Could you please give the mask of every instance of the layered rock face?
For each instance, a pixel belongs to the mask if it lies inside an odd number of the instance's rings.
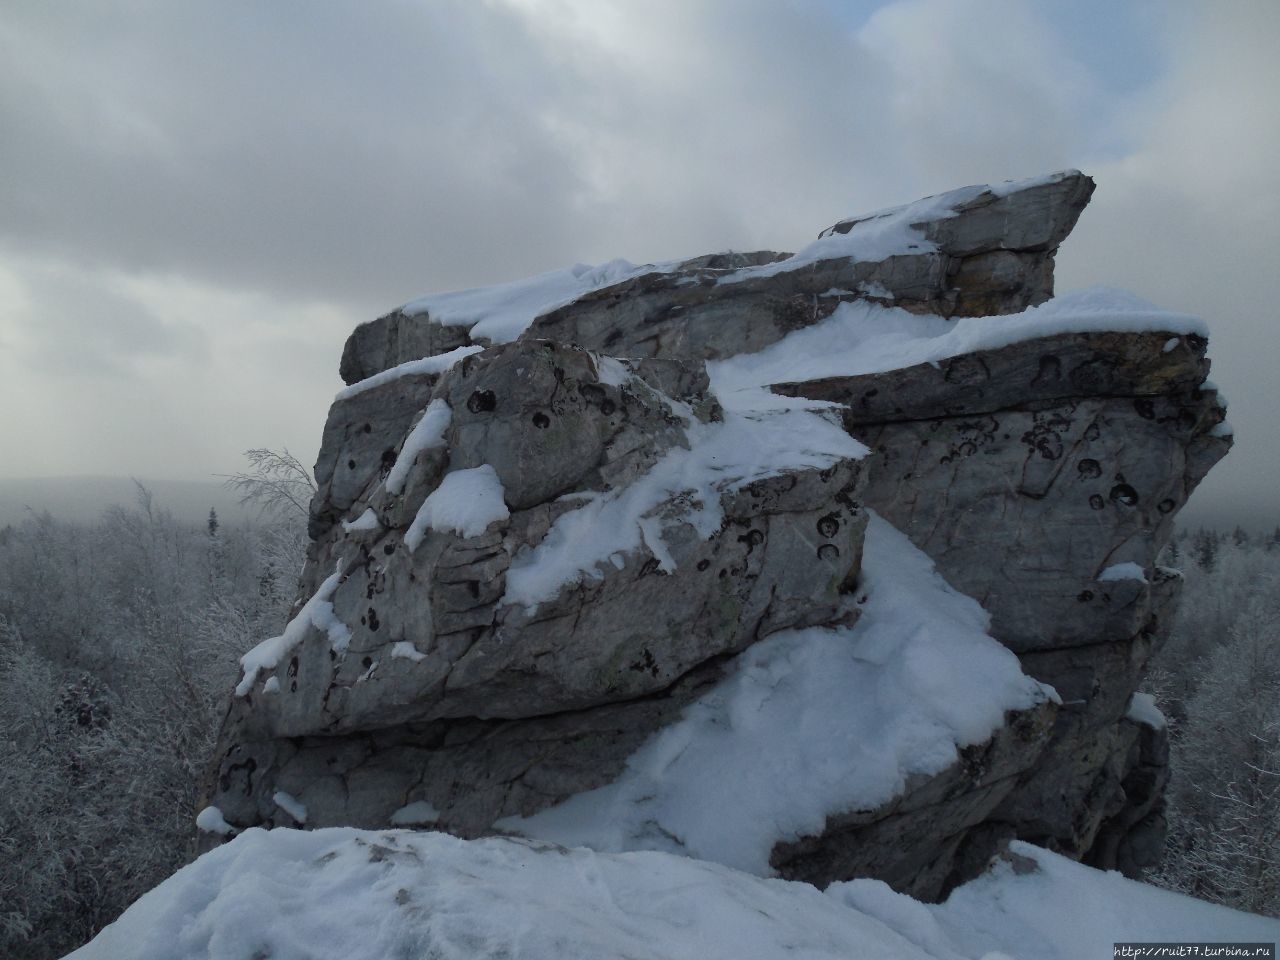
[[[801,254],[725,254],[638,268],[622,262],[543,275],[524,284],[424,299],[355,330],[342,355],[344,380],[325,427],[299,611],[286,632],[250,653],[220,737],[206,792],[227,831],[254,825],[428,825],[466,836],[508,832],[614,849],[663,848],[814,883],[871,875],[926,899],[981,871],[992,851],[1013,835],[1132,874],[1159,856],[1164,730],[1130,703],[1176,598],[1177,575],[1155,563],[1178,508],[1230,444],[1197,321],[1108,292],[1052,300],[1053,256],[1087,203],[1094,184],[1076,171],[1001,187],[972,187],[831,227]],[[735,844],[731,806],[774,825]],[[929,559],[952,587],[981,603],[991,620],[929,573]],[[781,718],[762,733],[756,717]]]

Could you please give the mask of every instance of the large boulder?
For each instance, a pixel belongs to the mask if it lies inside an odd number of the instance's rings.
[[[255,825],[431,826],[467,836],[506,832],[605,849],[665,849],[815,883],[872,875],[923,898],[940,898],[1012,837],[1032,839],[1078,858],[1135,872],[1152,862],[1162,830],[1163,732],[1132,705],[1150,653],[1167,628],[1179,578],[1155,564],[1178,509],[1230,443],[1197,321],[1104,291],[1053,300],[1053,257],[1088,201],[1093,181],[1074,170],[1021,183],[966,188],[866,217],[842,219],[799,254],[719,254],[659,265],[576,267],[501,287],[426,297],[356,330],[343,353],[344,389],[331,408],[316,472],[309,560],[290,627],[247,655],[209,774],[205,841]]]

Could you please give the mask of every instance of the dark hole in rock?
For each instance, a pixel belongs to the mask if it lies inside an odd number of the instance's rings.
[[[349,459],[347,464],[349,469],[354,470],[356,467],[356,461],[353,459]]]
[[[1150,420],[1155,418],[1155,410],[1153,401],[1148,398],[1137,398],[1134,402],[1135,409],[1142,418]]]
[[[819,559],[832,561],[838,559],[840,555],[839,549],[833,544],[823,544],[818,547],[817,554]]]
[[[394,543],[388,543],[383,546],[383,550],[384,554],[388,556],[394,553],[396,548]]]
[[[834,513],[830,513],[820,518],[817,522],[817,530],[821,536],[827,539],[832,539],[838,534],[840,525],[838,515]]]
[[[365,656],[362,660],[362,666],[366,669],[372,666],[373,661],[370,656]]]
[[[467,408],[471,413],[490,412],[494,410],[496,406],[496,397],[493,391],[489,390],[475,390],[467,400]]]
[[[291,658],[287,671],[287,677],[294,677],[297,675],[299,667],[299,660],[297,656]]]
[[[710,563],[709,559],[704,559],[698,562],[697,567],[698,571],[705,571],[709,567]]]
[[[1137,504],[1139,500],[1138,492],[1131,486],[1126,483],[1118,483],[1110,490],[1110,500],[1126,506],[1132,506]]]
[[[1101,466],[1097,460],[1087,458],[1080,461],[1078,465],[1078,472],[1081,479],[1095,479],[1101,476],[1102,473]]]
[[[1166,498],[1158,503],[1157,508],[1161,514],[1167,514],[1176,508],[1176,502],[1172,499]]]
[[[1089,504],[1092,509],[1097,510],[1102,510],[1105,506],[1105,502],[1102,496],[1097,494],[1095,494],[1089,497]]]
[[[605,398],[600,405],[600,409],[603,414],[607,416],[612,414],[616,409],[616,405],[612,400]]]
[[[1060,359],[1054,355],[1045,355],[1039,358],[1039,369],[1032,381],[1033,385],[1060,380],[1062,376],[1062,365]]]
[[[291,682],[290,687],[290,693],[296,693],[297,689],[297,680]]]
[[[762,531],[751,529],[745,535],[738,537],[738,541],[747,545],[747,553],[750,554],[754,548],[764,542],[765,537]]]
[[[549,427],[550,423],[550,419],[543,411],[538,411],[532,416],[531,420],[534,426],[539,429],[545,429]]]
[[[1095,422],[1086,428],[1084,435],[1085,439],[1091,442],[1099,439],[1100,433],[1100,427]]]
[[[370,423],[365,423],[362,428],[362,431],[366,434],[372,433],[372,427]]]
[[[1094,596],[1093,592],[1089,590],[1084,590],[1078,595],[1077,600],[1080,602],[1087,602],[1092,600]]]
[[[380,626],[380,622],[375,609],[372,607],[368,607],[368,625],[371,631],[376,632]]]

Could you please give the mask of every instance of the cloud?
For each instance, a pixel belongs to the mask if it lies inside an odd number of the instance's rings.
[[[1280,91],[1280,65],[1273,53],[1280,36],[1280,8],[1271,2],[1245,2],[1179,10],[1165,38],[1173,68],[1163,81],[1130,105],[1127,118],[1136,146],[1127,156],[1092,166],[1100,187],[1059,259],[1059,279],[1065,286],[1099,282],[1129,288],[1162,305],[1197,313],[1211,322],[1213,375],[1232,401],[1230,417],[1237,432],[1235,450],[1210,475],[1194,504],[1233,503],[1241,510],[1265,511],[1262,524],[1277,521],[1273,479],[1280,470],[1280,430],[1273,415],[1278,404],[1271,318],[1280,299],[1280,279],[1273,265],[1280,212],[1280,185],[1269,161],[1280,152],[1280,118],[1274,106]]]
[[[7,132],[0,155],[13,187],[0,195],[0,245],[117,270],[182,273],[210,283],[377,309],[431,288],[503,279],[579,259],[650,258],[745,243],[798,242],[858,205],[954,185],[954,180],[1021,175],[1060,163],[1071,136],[1072,70],[1037,17],[1013,0],[901,2],[882,10],[854,34],[821,6],[744,0],[707,2],[384,3],[359,6],[234,3],[205,7],[136,0],[121,12],[27,3],[0,26],[0,111]]]
[[[40,408],[24,438],[0,437],[4,449],[37,450],[11,472],[141,472],[140,461],[171,463],[170,476],[231,469],[243,447],[284,443],[305,455],[315,448],[343,337],[354,324],[423,293],[510,279],[578,261],[669,258],[729,248],[795,249],[835,219],[957,186],[1080,166],[1098,177],[1100,191],[1059,260],[1065,284],[1111,282],[1217,320],[1214,356],[1235,400],[1241,447],[1230,459],[1263,469],[1247,452],[1250,410],[1275,407],[1259,344],[1276,290],[1268,259],[1278,209],[1267,165],[1276,152],[1276,4],[1246,0],[1210,8],[1187,2],[1115,6],[1096,0],[1068,6],[1019,0],[907,0],[860,4],[815,0],[649,0],[387,0],[357,5],[234,1],[210,6],[127,0],[106,9],[18,0],[0,23],[0,264],[0,367],[8,400]],[[77,440],[88,420],[117,439],[88,449]],[[1276,427],[1259,425],[1275,449]]]
[[[136,279],[103,271],[80,271],[58,262],[19,260],[0,270],[0,313],[12,359],[35,374],[55,379],[70,376],[102,378],[137,377],[150,362],[200,363],[208,353],[207,331],[164,304],[153,310],[138,297]]]

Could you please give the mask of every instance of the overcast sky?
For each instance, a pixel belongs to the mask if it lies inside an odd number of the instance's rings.
[[[1280,300],[1280,56],[1280,4],[1272,0],[1072,0],[473,0],[48,2],[4,0],[0,23],[0,477],[112,473],[181,480],[237,471],[249,446],[286,447],[313,460],[350,328],[423,293],[499,282],[577,262],[665,259],[725,249],[797,249],[834,220],[954,187],[1080,167],[1099,182],[1094,200],[1059,256],[1059,290],[1099,283],[1127,287],[1163,306],[1200,313],[1211,323],[1215,378],[1230,396],[1238,446],[1196,499],[1279,515],[1280,394],[1275,309]]]

